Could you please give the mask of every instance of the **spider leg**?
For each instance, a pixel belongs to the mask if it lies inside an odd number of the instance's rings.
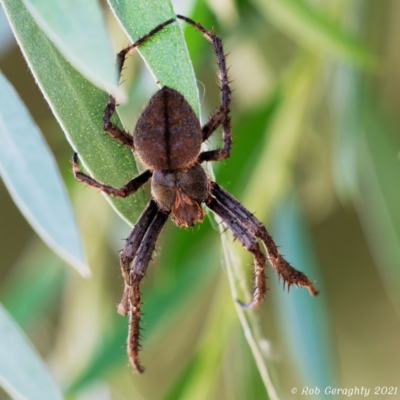
[[[242,245],[242,246],[252,254],[254,259],[254,288],[252,300],[247,304],[239,303],[245,308],[251,308],[258,305],[263,299],[267,290],[265,271],[265,267],[267,260],[264,254],[261,250],[256,239],[249,231],[239,218],[217,199],[213,196],[209,196],[205,203],[214,213],[220,217],[226,226],[230,229],[234,236]]]
[[[229,157],[232,145],[231,126],[229,114],[230,110],[231,92],[228,76],[228,69],[226,66],[226,56],[224,53],[222,40],[212,32],[207,30],[199,24],[184,16],[177,15],[177,18],[181,19],[188,23],[198,30],[212,45],[216,54],[219,71],[218,78],[219,78],[221,95],[221,105],[213,114],[208,121],[202,128],[203,134],[203,141],[207,140],[218,127],[222,124],[223,136],[223,148],[204,152],[199,155],[199,162],[210,161],[219,161]]]
[[[125,284],[124,293],[121,301],[118,306],[118,312],[122,315],[128,315],[129,309],[129,304],[130,266],[136,255],[146,233],[151,223],[157,214],[158,208],[154,200],[150,200],[146,208],[142,213],[128,237],[122,250],[120,253],[120,265]]]
[[[116,104],[115,99],[111,94],[110,96],[103,114],[103,130],[112,138],[116,140],[122,144],[134,150],[133,137],[129,133],[124,130],[120,128],[115,124],[111,122],[111,118],[115,110]]]
[[[103,114],[103,129],[113,138],[117,140],[124,145],[134,150],[133,139],[131,135],[126,131],[121,129],[116,125],[111,122],[111,118],[114,112],[115,112],[116,102],[115,98],[111,95],[110,96]],[[175,21],[175,19],[169,19],[153,29],[148,33],[129,46],[125,48],[117,54],[117,59],[118,73],[120,77],[122,71],[126,56],[136,48],[142,44],[147,40],[166,26]]]
[[[134,193],[149,180],[153,173],[149,170],[146,170],[142,173],[128,182],[120,188],[115,188],[100,182],[81,172],[78,165],[78,156],[75,152],[72,159],[73,171],[76,180],[80,181],[88,185],[96,188],[110,195],[118,197],[125,197]]]
[[[168,217],[169,213],[158,209],[154,218],[151,222],[143,238],[138,249],[130,271],[130,280],[128,289],[129,305],[129,328],[127,344],[127,352],[133,367],[141,374],[144,370],[139,361],[140,337],[140,318],[141,314],[140,309],[141,303],[140,284],[145,274],[158,238],[165,223]]]
[[[312,282],[310,282],[306,275],[292,267],[282,256],[279,252],[275,243],[262,223],[252,214],[237,200],[228,192],[221,187],[216,183],[212,181],[211,188],[211,193],[221,204],[232,212],[252,234],[263,242],[265,248],[270,262],[273,268],[289,289],[291,285],[296,285],[300,287],[305,287],[309,290],[310,294],[314,296],[318,294],[318,290],[314,289]]]

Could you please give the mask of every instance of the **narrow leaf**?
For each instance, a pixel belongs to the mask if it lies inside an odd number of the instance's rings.
[[[271,229],[274,233],[274,238],[284,250],[286,259],[311,279],[316,281],[315,286],[322,292],[316,297],[311,297],[307,291],[294,287],[287,293],[279,288],[273,291],[285,346],[288,350],[302,385],[312,387],[316,386],[321,388],[335,384],[335,361],[331,350],[333,345],[330,325],[322,282],[318,275],[317,263],[314,256],[311,243],[306,226],[298,209],[296,201],[287,199],[280,204],[274,216]]]
[[[254,4],[266,18],[278,28],[288,35],[295,41],[302,45],[320,52],[329,53],[336,57],[342,58],[362,66],[374,66],[377,60],[375,56],[352,36],[343,30],[339,25],[335,25],[327,16],[320,12],[313,6],[302,0],[251,0]]]
[[[43,247],[39,241],[35,241],[41,246],[34,246],[34,251],[30,249],[23,255],[23,259],[12,266],[12,273],[4,280],[4,284],[0,296],[0,300],[17,323],[24,329],[42,320],[48,310],[53,308],[56,304],[62,292],[63,279],[65,270],[64,263],[55,255]],[[36,248],[44,249],[37,254]]]
[[[210,306],[208,318],[208,322],[204,327],[204,331],[203,336],[198,344],[197,350],[187,366],[185,371],[177,380],[165,397],[165,400],[169,400],[178,398],[183,399],[200,400],[212,397],[212,392],[218,381],[218,374],[221,368],[224,348],[229,341],[230,336],[237,328],[238,322],[233,305],[229,303],[229,288],[226,281],[226,277],[222,275],[222,280],[217,288],[217,292]]]
[[[33,228],[39,235],[53,250],[74,267],[83,275],[91,273],[85,263],[82,245],[69,200],[56,164],[49,149],[37,127],[15,91],[0,72],[0,171],[3,179],[12,197],[19,208]]]
[[[243,265],[244,261],[238,254],[229,236],[222,234],[224,230],[223,225],[219,224],[222,240],[223,253],[230,286],[231,293],[237,314],[245,336],[250,348],[269,399],[274,400],[278,400],[279,398],[269,370],[268,353],[264,350],[270,344],[261,331],[260,323],[256,315],[256,310],[244,310],[239,304],[237,300],[240,299],[245,302],[249,302],[249,292],[246,293],[246,276],[243,270]]]
[[[265,213],[260,218],[266,221],[277,201],[285,192],[290,184],[292,175],[292,167],[302,135],[303,122],[307,116],[311,92],[320,63],[320,59],[304,52],[295,61],[292,66],[283,77],[280,92],[281,97],[279,107],[275,112],[272,120],[268,125],[268,135],[264,135],[263,141],[260,145],[261,151],[258,162],[247,185],[246,191],[247,195],[243,202],[249,209]]]
[[[137,174],[137,167],[131,151],[120,145],[102,131],[102,115],[108,96],[86,80],[66,61],[57,49],[38,27],[21,0],[1,0],[10,23],[21,49],[36,80],[72,146],[78,153],[88,171],[97,179],[113,186],[120,187]],[[125,220],[133,224],[144,204],[144,194],[140,192],[125,199],[106,197]],[[115,122],[120,125],[117,116]]]
[[[339,65],[335,79],[336,95],[333,99],[338,122],[337,126],[334,165],[335,180],[337,191],[343,200],[352,200],[358,213],[376,266],[384,284],[388,295],[396,309],[400,314],[400,298],[399,294],[400,280],[399,266],[400,252],[400,210],[398,206],[400,194],[400,170],[398,156],[399,142],[390,125],[385,118],[379,104],[372,95],[361,87],[362,75],[352,68]]]
[[[43,363],[24,334],[11,318],[1,304],[0,307],[0,384],[8,393],[13,399],[22,400],[53,400],[62,399],[61,392],[52,379]]]
[[[400,165],[398,155],[400,143],[394,130],[392,138],[389,133],[391,129],[383,117],[373,96],[365,93],[361,100],[362,132],[359,143],[360,155],[357,161],[360,195],[356,199],[356,207],[376,266],[384,284],[388,295],[400,316],[400,271],[399,267],[400,251],[400,209],[399,205],[400,193]]]
[[[197,88],[193,69],[189,57],[186,45],[181,31],[177,23],[172,23],[163,29],[163,35],[157,34],[142,45],[139,50],[156,80],[160,86],[168,86],[174,88],[184,96],[199,116],[199,105]],[[144,0],[108,0],[109,3],[124,30],[133,42],[146,34],[155,27],[171,18],[176,18],[170,1]]]
[[[95,1],[83,2],[76,0],[54,0],[50,3],[45,0],[24,0],[25,5],[37,23],[67,60],[83,75],[102,90],[106,89],[109,92],[116,93],[118,85],[115,59],[103,20],[100,5]]]

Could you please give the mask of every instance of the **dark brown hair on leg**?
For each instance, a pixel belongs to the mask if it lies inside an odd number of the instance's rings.
[[[306,275],[292,267],[282,256],[279,252],[275,243],[262,223],[228,192],[221,187],[216,183],[212,181],[211,188],[211,194],[222,204],[230,210],[235,216],[246,228],[252,235],[261,240],[264,245],[270,263],[280,278],[282,278],[284,285],[290,286],[295,285],[301,287],[305,287],[309,290],[310,294],[314,296],[318,294],[318,290],[314,289],[312,282],[310,282]]]
[[[115,139],[124,145],[134,150],[133,137],[129,133],[124,130],[120,129],[118,126],[111,122],[111,117],[115,111],[116,103],[114,96],[110,95],[106,106],[104,111],[103,118],[103,127],[104,131],[108,133],[109,136]],[[148,33],[142,37],[132,44],[120,51],[117,55],[118,76],[120,77],[126,57],[132,51],[165,27],[175,21],[175,19],[169,19],[156,27]]]
[[[211,31],[207,30],[199,24],[188,18],[181,15],[177,15],[177,18],[183,20],[194,27],[203,35],[205,39],[211,43],[215,52],[219,71],[218,76],[221,94],[221,105],[212,115],[202,129],[203,133],[203,141],[207,140],[222,123],[223,139],[223,148],[221,149],[206,151],[201,153],[198,160],[200,163],[206,161],[220,161],[230,156],[232,141],[230,117],[229,117],[231,97],[231,90],[229,84],[228,73],[228,69],[226,66],[226,56],[224,53],[222,40]]]
[[[125,316],[129,314],[129,296],[130,274],[131,264],[135,257],[146,233],[151,223],[157,214],[158,208],[154,200],[150,200],[146,208],[142,213],[136,223],[128,237],[123,248],[120,253],[120,265],[122,274],[125,284],[124,292],[121,300],[118,306],[118,313]]]
[[[168,217],[169,213],[158,209],[154,217],[150,223],[137,250],[129,275],[129,284],[127,288],[128,295],[126,296],[129,300],[129,329],[127,343],[127,352],[132,365],[137,372],[142,373],[144,369],[140,363],[139,359],[140,341],[140,318],[141,314],[140,310],[141,304],[140,284],[146,273],[147,268],[152,256],[157,240]]]
[[[213,212],[221,218],[223,222],[231,231],[235,239],[239,241],[245,249],[249,251],[253,255],[254,261],[254,287],[252,300],[247,304],[240,302],[243,308],[251,308],[258,305],[263,299],[267,290],[266,281],[265,268],[267,260],[264,254],[261,250],[255,237],[251,234],[243,223],[224,205],[211,195],[205,203]]]

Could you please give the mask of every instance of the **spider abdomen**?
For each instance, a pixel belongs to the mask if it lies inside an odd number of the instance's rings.
[[[204,170],[199,163],[197,163],[187,170],[170,171],[155,171],[153,175],[151,187],[153,196],[158,205],[164,210],[172,212],[172,220],[179,226],[192,226],[197,222],[201,222],[204,216],[202,211],[200,205],[208,197],[209,187],[209,180]]]
[[[173,170],[187,168],[195,163],[200,152],[202,141],[202,132],[199,120],[191,107],[184,97],[177,91],[168,87],[164,87],[156,93],[155,93],[141,114],[136,125],[134,133],[134,147],[138,155],[148,168],[155,170]]]

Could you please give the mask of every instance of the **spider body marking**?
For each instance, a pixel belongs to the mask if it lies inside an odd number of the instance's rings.
[[[125,197],[134,193],[151,178],[151,199],[132,230],[120,254],[120,264],[125,286],[121,302],[118,306],[118,313],[129,316],[129,330],[127,344],[128,355],[134,369],[140,373],[144,370],[139,361],[141,303],[140,284],[145,274],[158,238],[169,216],[178,226],[189,227],[205,218],[200,204],[204,204],[218,216],[242,246],[252,254],[254,261],[254,282],[253,297],[249,304],[241,306],[248,308],[256,306],[263,300],[267,290],[265,270],[268,261],[286,286],[305,286],[313,296],[319,293],[303,273],[293,268],[281,255],[264,225],[237,200],[215,182],[210,180],[201,164],[206,161],[219,161],[229,157],[232,143],[230,118],[231,92],[221,39],[212,32],[205,29],[199,24],[186,17],[178,15],[177,18],[184,20],[198,30],[212,45],[217,58],[221,96],[221,104],[203,127],[186,99],[178,91],[165,86],[154,94],[140,116],[132,136],[111,122],[116,105],[114,97],[110,96],[103,115],[103,128],[108,135],[135,151],[148,169],[118,189],[96,180],[80,171],[78,164],[78,155],[74,153],[72,162],[75,178],[112,196]],[[116,55],[120,74],[127,55],[166,26],[176,20],[171,19],[161,24]],[[211,136],[219,126],[222,126],[223,148],[201,152],[201,144]],[[259,241],[263,246],[265,253],[260,249]]]
[[[146,166],[152,170],[166,170],[170,171],[182,169],[186,169],[195,163],[200,152],[203,140],[201,126],[199,120],[190,105],[182,95],[174,89],[165,86],[154,94],[145,108],[139,117],[133,135],[133,142],[136,153]]]
[[[135,151],[144,164],[153,172],[151,187],[153,197],[161,209],[172,213],[172,220],[179,226],[189,227],[203,220],[203,213],[199,204],[205,201],[208,191],[208,181],[206,173],[197,161],[201,148],[203,135],[200,123],[192,108],[183,96],[174,89],[165,86],[154,94],[138,119],[133,136],[133,140]]]

